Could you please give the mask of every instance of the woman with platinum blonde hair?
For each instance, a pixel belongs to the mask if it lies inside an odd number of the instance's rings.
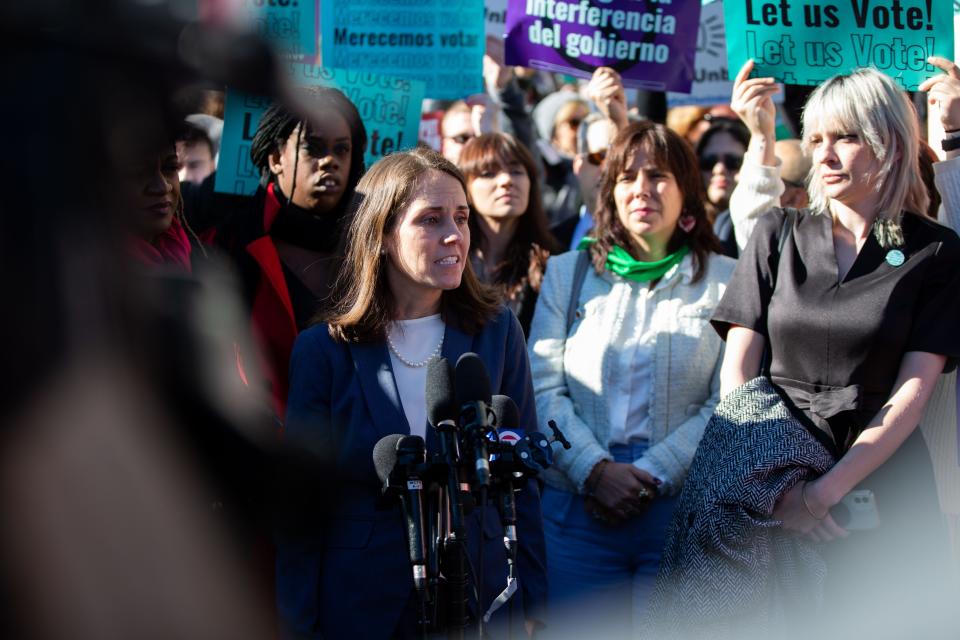
[[[809,182],[812,201],[810,209],[775,209],[761,216],[711,321],[727,345],[720,374],[721,402],[707,427],[675,517],[661,570],[663,604],[692,625],[698,610],[705,613],[699,623],[719,625],[724,611],[730,624],[774,625],[806,634],[811,625],[833,638],[844,635],[900,637],[906,634],[940,638],[949,610],[943,571],[949,557],[929,455],[917,426],[940,373],[960,355],[960,238],[924,215],[928,202],[918,165],[919,123],[911,102],[891,79],[869,68],[825,80],[810,96],[805,109],[803,143],[813,159]],[[724,540],[737,531],[733,545],[705,546],[704,518]],[[742,88],[759,96],[773,79],[757,77]],[[744,479],[723,496],[715,488],[733,478]],[[708,574],[715,581],[703,592],[695,591]],[[716,564],[723,553],[731,561]]]
[[[834,76],[811,95],[804,108],[803,123],[803,149],[812,156],[823,136],[813,132],[827,128],[855,133],[873,155],[875,162],[863,176],[862,186],[871,188],[876,194],[874,227],[878,242],[883,248],[892,248],[904,243],[900,224],[903,211],[922,214],[928,210],[929,196],[921,177],[919,165],[920,128],[915,110],[908,97],[892,79],[873,69],[865,68],[846,76]],[[830,211],[830,192],[827,182],[817,179],[818,166],[814,162],[809,182],[810,208],[815,214]]]

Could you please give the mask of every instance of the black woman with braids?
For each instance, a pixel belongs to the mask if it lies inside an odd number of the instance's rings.
[[[261,346],[261,356],[255,364],[264,375],[277,417],[284,415],[288,385],[288,365],[293,343],[299,332],[308,326],[329,298],[342,253],[341,242],[355,186],[364,171],[365,130],[356,107],[339,90],[323,87],[299,88],[296,98],[310,114],[306,119],[279,102],[271,105],[262,117],[251,144],[251,160],[261,175],[261,185],[253,197],[231,197],[220,201],[230,208],[221,207],[212,215],[226,217],[216,226],[215,243],[225,249],[237,266],[251,314],[251,326]],[[238,354],[238,366],[248,385],[260,384],[247,376],[251,364],[249,356]]]

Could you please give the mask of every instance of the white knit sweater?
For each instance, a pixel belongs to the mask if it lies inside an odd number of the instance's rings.
[[[590,471],[601,460],[611,458],[606,446],[611,432],[606,394],[615,376],[630,374],[616,370],[617,354],[637,333],[623,326],[626,305],[639,298],[631,293],[640,285],[605,271],[599,275],[590,267],[581,290],[576,320],[567,334],[566,319],[577,255],[575,251],[549,259],[528,341],[538,414],[543,421],[555,419],[573,447],[557,453],[554,467],[543,478],[550,486],[581,494]],[[650,408],[651,424],[651,447],[634,464],[664,481],[660,491],[668,495],[679,491],[706,424],[719,398],[719,374],[724,345],[708,322],[725,289],[735,262],[723,256],[711,255],[705,277],[693,285],[691,255],[664,276],[665,285],[654,292],[646,302],[656,336]]]

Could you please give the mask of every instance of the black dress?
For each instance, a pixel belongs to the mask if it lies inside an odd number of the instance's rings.
[[[724,338],[730,325],[744,326],[765,335],[771,353],[771,378],[794,413],[840,458],[890,397],[905,352],[918,351],[947,355],[949,368],[960,355],[960,240],[954,232],[928,219],[905,212],[901,222],[905,243],[894,251],[883,250],[872,232],[844,279],[839,282],[830,215],[813,215],[808,209],[798,212],[778,260],[778,244],[785,213],[777,208],[760,219],[711,322]],[[916,587],[928,595],[935,587],[931,576],[948,563],[949,556],[928,453],[918,428],[888,461],[859,485],[874,491],[882,525],[874,531],[858,532],[824,547],[833,575],[828,576],[828,596],[846,613],[866,604],[865,589],[890,587],[892,578],[899,586],[890,593],[918,595],[909,589]]]

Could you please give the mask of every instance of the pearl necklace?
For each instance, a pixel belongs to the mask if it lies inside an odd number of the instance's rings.
[[[411,368],[420,368],[426,366],[434,357],[438,356],[442,348],[444,336],[442,334],[440,341],[434,350],[430,353],[426,359],[418,362],[413,362],[407,359],[402,355],[400,353],[390,337],[389,331],[387,331],[386,335],[389,347],[393,354],[405,365]]]

